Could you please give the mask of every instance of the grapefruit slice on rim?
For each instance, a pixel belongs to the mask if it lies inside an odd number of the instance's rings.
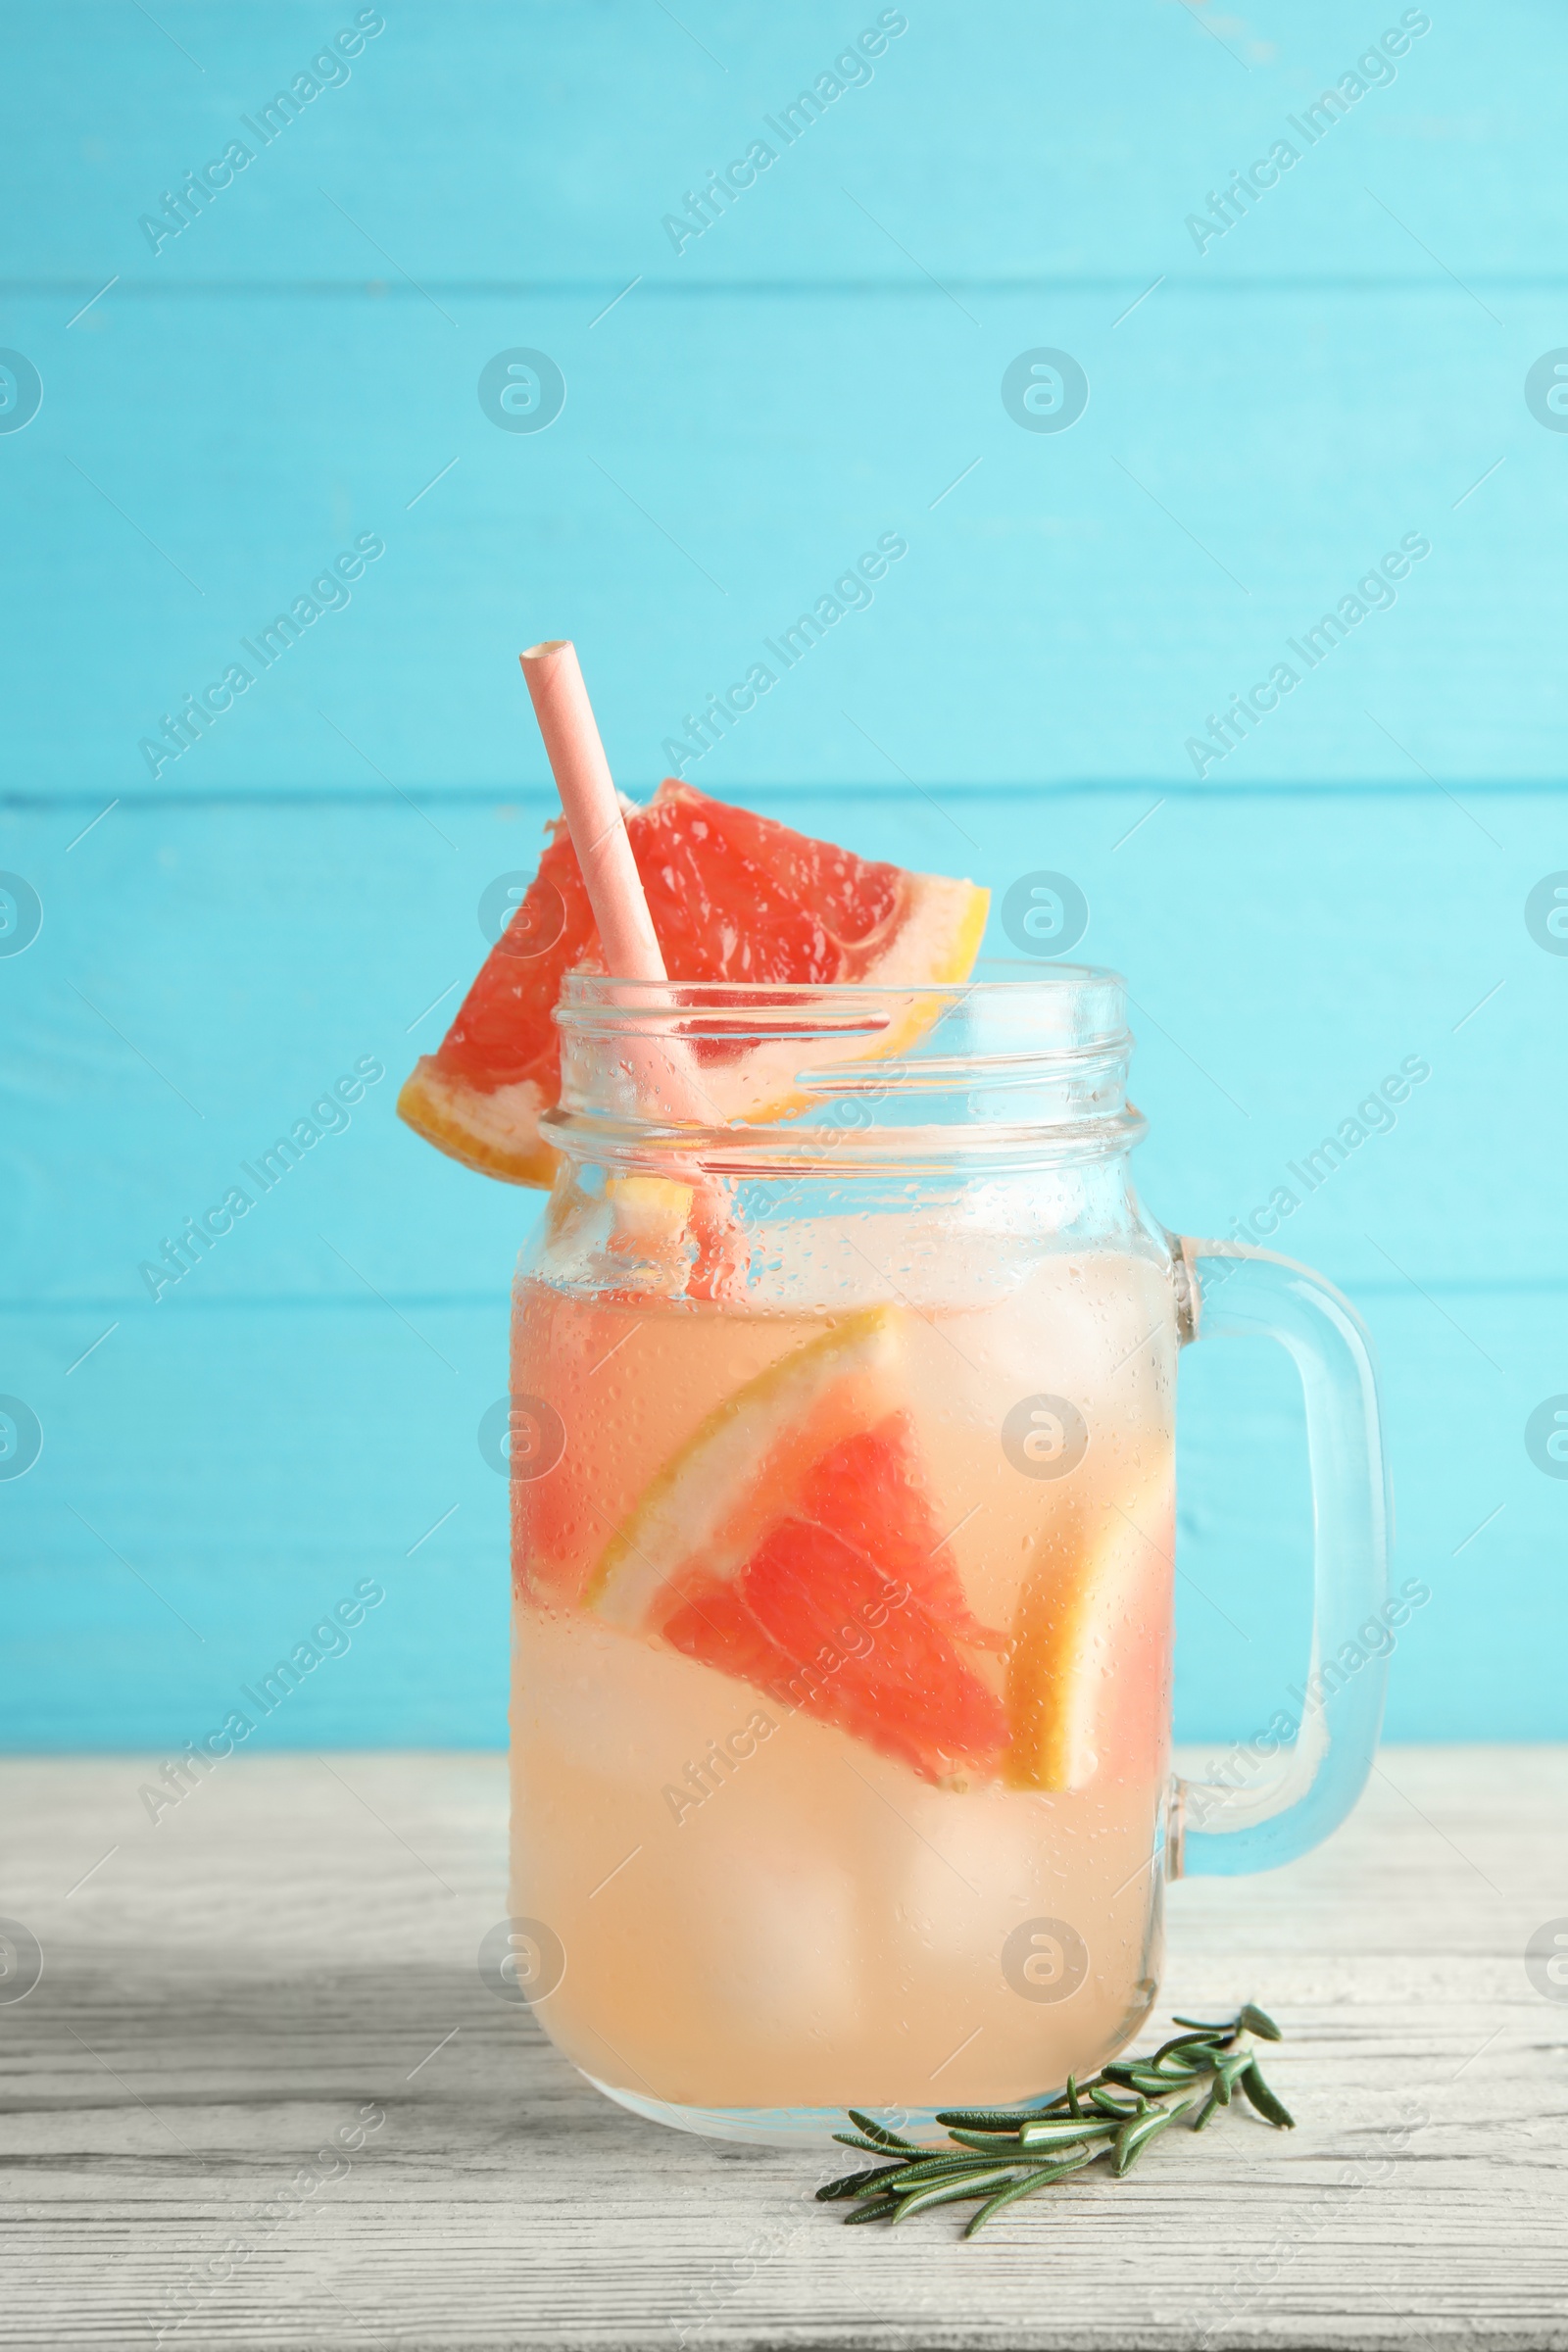
[[[889,863],[870,860],[666,778],[646,808],[628,808],[627,831],[668,972],[676,980],[813,984],[851,982],[899,988],[961,982],[971,970],[984,928],[989,893],[967,881],[912,873]],[[601,968],[599,939],[564,820],[555,820],[534,880],[479,972],[436,1054],[421,1057],[399,1097],[398,1113],[429,1142],[469,1166],[510,1182],[551,1184],[557,1155],[539,1132],[540,1115],[560,1099],[560,1042],[553,1015],[566,971]],[[721,1113],[751,1119],[778,1116],[789,1101],[759,1101],[755,1090],[738,1086],[727,1104],[720,1071],[710,1086]],[[893,1024],[875,1043],[878,1055],[892,1054],[911,1034],[908,1021]]]
[[[584,1595],[587,1608],[616,1625],[658,1637],[686,1655],[752,1684],[781,1706],[835,1725],[934,1781],[969,1767],[993,1773],[1007,1741],[1007,1723],[996,1691],[960,1649],[998,1649],[1003,1640],[974,1621],[925,1491],[901,1384],[898,1314],[880,1307],[850,1315],[730,1396],[652,1483],[626,1527],[612,1539]]]

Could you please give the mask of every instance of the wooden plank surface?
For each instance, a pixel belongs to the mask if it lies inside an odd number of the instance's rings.
[[[504,1914],[504,1774],[499,1760],[428,1755],[293,1757],[224,1763],[156,1828],[132,1820],[144,1758],[10,1763],[0,1770],[5,1903],[43,1946],[42,1982],[0,2015],[6,2269],[0,2342],[24,2352],[167,2342],[233,2352],[395,2346],[407,2352],[543,2352],[552,2347],[972,2347],[1151,2348],[1453,2346],[1533,2352],[1568,2345],[1568,2006],[1534,1989],[1522,1958],[1532,1933],[1568,1911],[1568,1749],[1388,1749],[1353,1822],[1319,1854],[1256,1882],[1193,1881],[1173,1888],[1163,2010],[1263,1998],[1289,2034],[1270,2070],[1299,2122],[1289,2137],[1234,2116],[1196,2143],[1161,2147],[1126,2184],[1077,2183],[970,2247],[939,2214],[890,2238],[843,2227],[811,2200],[832,2160],[706,2144],[629,2118],[585,2085],[519,2013],[490,1997],[474,1967],[479,1936]],[[301,2167],[359,2130],[367,2135],[289,2215],[277,2203]]]

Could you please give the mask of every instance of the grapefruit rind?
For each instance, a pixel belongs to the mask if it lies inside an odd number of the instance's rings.
[[[1117,1657],[1118,1630],[1152,1588],[1150,1553],[1160,1548],[1145,1529],[1168,1524],[1174,1468],[1138,1494],[1133,1514],[1109,1505],[1099,1529],[1081,1531],[1083,1552],[1077,1572],[1052,1579],[1048,1591],[1025,1595],[1008,1669],[1006,1702],[1013,1738],[1002,1772],[1008,1787],[1067,1794],[1092,1781],[1099,1766],[1099,1723],[1105,1703],[1107,1662]]]
[[[539,1116],[547,1106],[542,1088],[526,1079],[491,1092],[474,1088],[465,1079],[442,1070],[433,1056],[421,1056],[402,1089],[396,1104],[398,1115],[427,1142],[469,1168],[507,1182],[547,1189],[552,1185],[559,1154],[539,1136]]]
[[[990,890],[965,880],[909,873],[906,878],[909,887],[906,910],[884,954],[872,957],[855,976],[859,984],[890,987],[956,984],[967,979],[978,954],[989,910]]]
[[[689,1226],[695,1196],[694,1188],[669,1178],[633,1174],[608,1178],[605,1189],[614,1221],[609,1247],[618,1252],[655,1258],[677,1251]]]
[[[693,1578],[732,1582],[784,1512],[808,1469],[841,1440],[875,1425],[901,1402],[901,1339],[897,1309],[878,1307],[853,1313],[727,1396],[649,1485],[625,1527],[612,1537],[584,1592],[584,1608],[622,1629],[657,1632]]]

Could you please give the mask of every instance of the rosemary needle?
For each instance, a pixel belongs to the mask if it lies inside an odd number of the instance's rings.
[[[1239,2080],[1244,2094],[1258,2113],[1277,2128],[1294,2129],[1294,2118],[1266,2084],[1255,2058],[1241,2072]]]
[[[1019,2144],[1027,2150],[1061,2149],[1089,2139],[1104,2137],[1118,2128],[1113,2122],[1092,2119],[1069,2120],[1025,2124],[1018,2134]]]
[[[1124,2176],[1150,2142],[1189,2110],[1190,2101],[1174,2108],[1151,2107],[1145,2114],[1131,2119],[1117,2132],[1112,2158],[1112,2172],[1119,2178]]]
[[[1033,2179],[1026,2178],[1018,2180],[990,2197],[965,2228],[964,2237],[973,2237],[998,2210],[1023,2197],[1037,2193],[1071,2172],[1079,2170],[1091,2159],[1086,2156],[1074,2162],[1056,2166]]]
[[[861,2111],[848,2110],[850,2121],[871,2143],[891,2151],[915,2153],[915,2144],[876,2122]]]
[[[939,2154],[929,2159],[882,2172],[877,2178],[888,2192],[902,2195],[912,2189],[962,2175],[970,2175],[974,2169],[973,2159],[966,2154],[954,2156]]]
[[[1101,2113],[1120,2119],[1139,2112],[1137,2104],[1125,2105],[1098,2083],[1090,2087],[1089,2095],[1095,2106]]]
[[[983,2199],[996,2189],[1018,2181],[1017,2168],[1003,2166],[975,2172],[966,2171],[959,2177],[916,2189],[899,2199],[894,2219],[896,2225],[930,2207],[944,2202]]]
[[[876,2221],[891,2215],[896,2217],[898,2209],[898,2200],[890,2197],[862,2203],[857,2210],[846,2216],[847,2223],[851,2225]]]
[[[847,2198],[865,2194],[869,2185],[886,2179],[884,2167],[878,2166],[848,2176],[829,2183],[815,2193],[819,2202]]]
[[[1222,2080],[1217,2076],[1191,2128],[1196,2132],[1203,2130],[1223,2102],[1221,2097]]]

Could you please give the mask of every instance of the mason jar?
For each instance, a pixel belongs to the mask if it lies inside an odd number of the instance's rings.
[[[1141,1205],[1129,1163],[1145,1123],[1128,1102],[1124,985],[1111,971],[1056,965],[1029,981],[942,988],[649,986],[573,974],[562,999],[563,1102],[545,1123],[561,1162],[545,1218],[514,1284],[511,1451],[514,1584],[512,1958],[516,1981],[561,2050],[607,2094],[647,2117],[731,2139],[825,2138],[852,2105],[920,2131],[940,2110],[1034,2099],[1101,2067],[1137,2034],[1157,1995],[1166,1878],[1262,1867],[1304,1851],[1342,1819],[1366,1778],[1382,1706],[1382,1663],[1327,1686],[1273,1762],[1232,1788],[1181,1782],[1170,1770],[1177,1354],[1199,1337],[1272,1336],[1302,1375],[1316,1527],[1314,1658],[1329,1657],[1383,1601],[1388,1519],[1371,1351],[1353,1310],[1319,1277],[1268,1251],[1173,1238]]]

